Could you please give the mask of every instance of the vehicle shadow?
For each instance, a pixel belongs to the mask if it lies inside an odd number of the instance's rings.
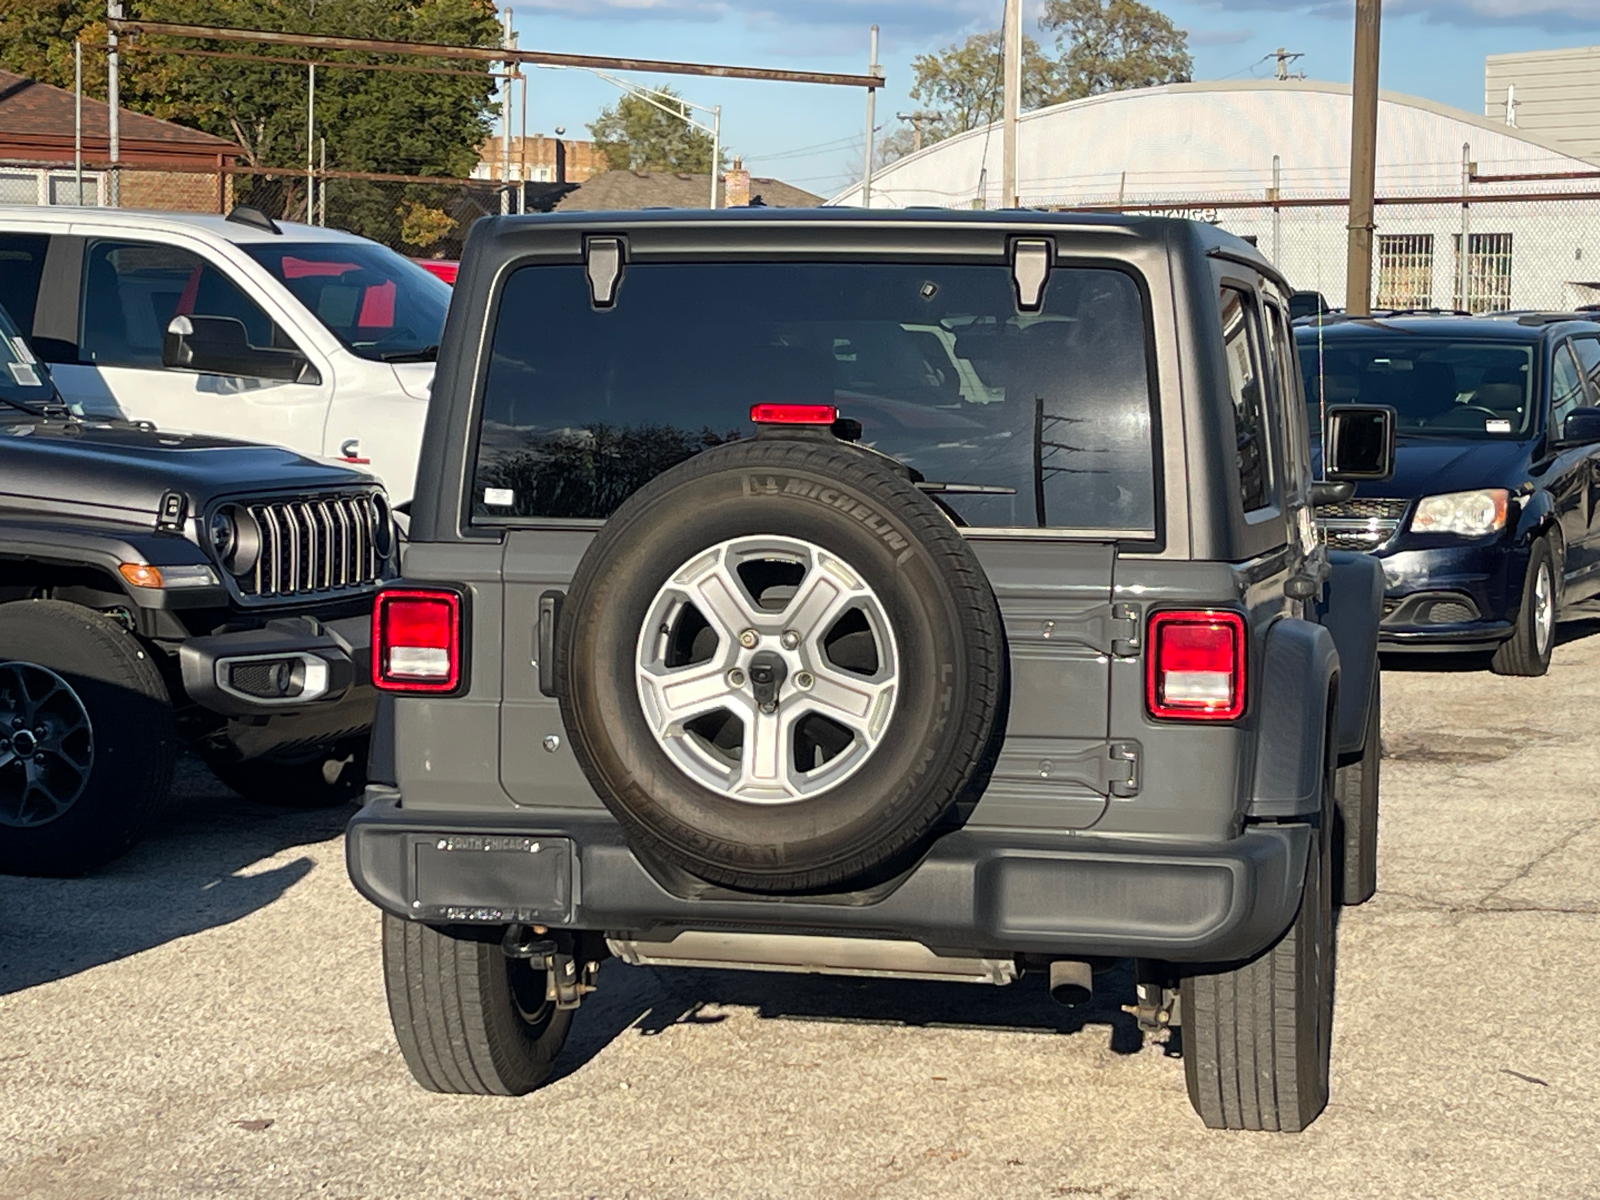
[[[1381,656],[1382,669],[1386,671],[1429,673],[1462,673],[1485,672],[1490,669],[1491,652],[1454,653],[1444,652],[1412,652],[1384,650]],[[1556,627],[1555,642],[1557,648],[1581,641],[1600,634],[1600,617],[1585,616],[1561,621]]]
[[[339,838],[354,806],[306,812],[280,810],[245,801],[221,784],[196,759],[181,760],[167,807],[143,841],[122,858],[88,876],[69,879],[0,876],[0,910],[8,914],[0,927],[0,995],[12,993],[115,961],[206,929],[226,925],[272,903],[312,870],[307,856],[246,876],[241,869],[284,850]]]
[[[1132,965],[1126,961],[1097,976],[1093,1000],[1069,1009],[1050,999],[1043,972],[1033,971],[1007,987],[696,968],[632,967],[612,959],[602,966],[596,992],[585,998],[557,1066],[556,1079],[578,1071],[608,1045],[631,1031],[641,1036],[655,1036],[674,1026],[721,1023],[727,1016],[714,1010],[726,1006],[752,1008],[760,1019],[1001,1031],[1078,1034],[1094,1026],[1115,1054],[1137,1054],[1146,1043],[1135,1019],[1120,1008],[1135,1001]]]

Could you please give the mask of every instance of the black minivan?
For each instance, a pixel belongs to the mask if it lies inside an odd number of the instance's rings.
[[[1392,481],[1360,485],[1350,499],[1318,507],[1318,519],[1330,548],[1368,551],[1380,559],[1387,579],[1381,644],[1388,650],[1492,651],[1491,668],[1502,675],[1543,675],[1551,660],[1557,619],[1600,594],[1600,319],[1566,314],[1529,314],[1486,317],[1411,314],[1361,319],[1332,315],[1297,322],[1295,330],[1313,431],[1330,405],[1352,403],[1389,405],[1396,410],[1397,462]]]

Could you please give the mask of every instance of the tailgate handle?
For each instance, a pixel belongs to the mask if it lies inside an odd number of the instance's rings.
[[[536,632],[535,665],[537,669],[539,690],[542,695],[553,698],[557,695],[555,683],[555,639],[564,593],[556,590],[543,592],[538,601],[538,616]]]

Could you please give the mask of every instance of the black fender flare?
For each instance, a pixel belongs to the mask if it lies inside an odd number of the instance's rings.
[[[107,579],[110,589],[121,593],[135,609],[163,609],[173,607],[171,595],[161,589],[133,586],[118,570],[123,563],[149,563],[159,566],[198,565],[213,566],[194,545],[180,538],[137,529],[93,529],[74,524],[21,520],[9,515],[0,519],[0,560],[57,567],[94,569]],[[215,587],[186,589],[181,599],[185,607],[228,602],[224,586],[219,582]]]
[[[1349,551],[1330,551],[1328,555],[1331,571],[1320,621],[1331,636],[1338,652],[1341,680],[1337,726],[1337,748],[1341,764],[1358,759],[1364,750],[1368,710],[1374,691],[1375,676],[1379,669],[1378,646],[1383,597],[1386,585],[1381,563],[1370,555]]]
[[[1283,617],[1274,622],[1267,632],[1256,701],[1257,724],[1253,781],[1247,817],[1255,819],[1305,818],[1321,812],[1327,762],[1328,700],[1331,692],[1337,703],[1340,672],[1340,656],[1328,628],[1301,618]]]

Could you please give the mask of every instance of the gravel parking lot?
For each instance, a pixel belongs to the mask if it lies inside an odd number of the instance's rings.
[[[1181,1069],[1117,1010],[1132,992],[1125,973],[1086,1012],[1053,1006],[1036,976],[1006,990],[607,966],[580,1015],[556,1082],[525,1100],[437,1097],[414,1086],[390,1035],[379,976],[376,915],[345,879],[340,831],[348,812],[285,814],[237,800],[197,767],[184,771],[169,820],[128,858],[88,881],[0,880],[0,1196],[28,1196],[969,1196],[983,1194],[1110,1197],[1305,1196],[1600,1196],[1600,1047],[1577,1023],[1600,988],[1600,622],[1566,628],[1548,678],[1507,679],[1425,663],[1387,670],[1380,895],[1342,920],[1333,1104],[1303,1136],[1208,1133],[1188,1108]]]

